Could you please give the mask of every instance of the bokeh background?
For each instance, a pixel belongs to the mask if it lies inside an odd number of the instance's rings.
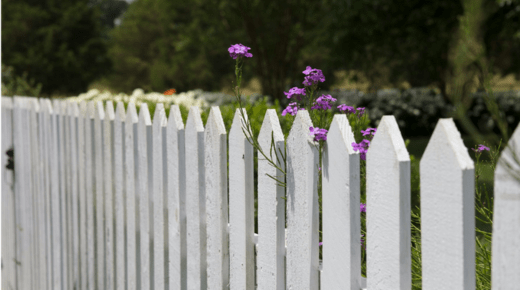
[[[326,80],[319,89],[351,105],[367,107],[374,127],[383,114],[395,114],[405,138],[416,138],[417,144],[430,135],[439,117],[453,117],[471,146],[478,142],[494,142],[509,135],[520,120],[520,0],[408,0],[147,0],[2,0],[2,96],[25,95],[39,97],[62,98],[80,95],[92,89],[118,94],[131,94],[139,87],[144,93],[161,92],[174,87],[179,93],[201,89],[210,98],[233,93],[234,63],[226,49],[232,44],[241,43],[252,48],[253,58],[245,60],[244,68],[244,95],[266,96],[269,102],[283,109],[288,102],[283,93],[293,86],[302,86],[302,71],[309,65],[323,70]],[[420,156],[423,145],[410,151]]]

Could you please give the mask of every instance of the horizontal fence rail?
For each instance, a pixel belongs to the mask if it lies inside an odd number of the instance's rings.
[[[204,126],[199,108],[191,107],[185,125],[178,106],[171,105],[168,117],[163,105],[157,103],[153,120],[146,104],[141,105],[138,112],[134,104],[91,102],[76,103],[23,97],[2,97],[1,120],[2,140],[2,289],[129,289],[230,289],[234,290],[315,289],[411,289],[410,206],[410,158],[395,118],[383,116],[366,158],[367,198],[367,280],[361,276],[360,190],[360,155],[352,149],[354,136],[346,115],[336,115],[332,121],[320,167],[318,152],[309,133],[312,122],[307,112],[299,111],[286,141],[275,110],[267,110],[258,138],[259,145],[288,175],[272,166],[258,153],[258,194],[255,201],[254,182],[254,150],[241,129],[247,120],[247,113],[237,110],[228,136],[219,108],[213,106]],[[420,163],[422,234],[422,285],[424,289],[475,289],[475,258],[474,165],[452,119],[440,119]],[[514,131],[496,166],[492,258],[492,289],[514,289],[520,285],[520,127]],[[319,258],[319,207],[317,186],[322,173],[322,199],[323,249],[321,262]],[[9,165],[7,151],[13,149],[14,167]],[[255,209],[258,216],[255,234]],[[275,180],[286,182],[286,188]]]

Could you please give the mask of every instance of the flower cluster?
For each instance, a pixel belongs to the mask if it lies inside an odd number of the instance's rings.
[[[290,103],[287,108],[283,110],[282,115],[283,116],[284,116],[289,113],[290,115],[294,116],[296,115],[298,110],[304,110],[304,108],[299,108],[298,104],[295,102],[291,103]]]
[[[368,128],[365,130],[361,130],[362,135],[365,136],[370,136],[368,137],[371,141],[372,139],[375,134],[377,130],[376,128]]]
[[[366,213],[366,204],[362,203],[360,203],[360,212],[365,213]]]
[[[337,107],[340,111],[348,113],[355,113],[356,111],[356,109],[355,108],[351,106],[347,106],[346,104],[342,104]]]
[[[327,136],[328,130],[324,129],[321,129],[317,127],[316,128],[312,127],[309,128],[310,131],[310,135],[314,137],[314,141],[317,142],[321,140],[325,141],[327,140]]]
[[[315,103],[311,108],[311,110],[321,109],[322,110],[326,110],[331,109],[331,107],[330,103],[335,101],[337,100],[330,95],[323,95],[317,98]]]
[[[288,97],[286,98],[290,98],[294,95],[298,95],[296,97],[298,101],[301,101],[301,96],[299,95],[306,95],[305,89],[303,88],[294,87],[290,89],[289,92],[284,92],[284,94]]]
[[[484,145],[480,144],[477,149],[472,148],[473,151],[477,153],[482,153],[484,151],[490,151],[490,148]]]
[[[359,151],[361,160],[366,160],[366,154],[370,144],[370,141],[366,139],[365,139],[358,143],[352,142],[352,145],[355,152]]]
[[[304,74],[306,75],[304,79],[303,84],[306,86],[311,86],[318,83],[319,82],[324,82],[325,78],[321,70],[319,69],[314,69],[309,66],[307,66],[303,73]]]
[[[233,59],[237,59],[239,57],[252,57],[253,55],[247,51],[251,49],[250,47],[247,47],[241,44],[235,44],[228,48],[228,51]]]

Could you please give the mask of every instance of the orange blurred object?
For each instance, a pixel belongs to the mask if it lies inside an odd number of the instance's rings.
[[[174,89],[170,89],[166,91],[162,94],[167,95],[172,95],[176,93],[176,90]]]

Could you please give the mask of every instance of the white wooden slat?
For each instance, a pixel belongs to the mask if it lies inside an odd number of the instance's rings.
[[[98,101],[96,104],[94,116],[94,160],[95,182],[94,196],[95,200],[95,217],[96,239],[95,243],[96,259],[96,272],[97,288],[102,289],[106,289],[106,275],[105,260],[106,256],[105,245],[105,208],[104,181],[105,173],[103,169],[105,153],[104,150],[104,127],[105,113],[102,102]]]
[[[422,279],[423,289],[475,289],[475,231],[474,198],[474,165],[452,119],[440,119],[427,146],[420,163],[421,201]],[[369,204],[366,210],[370,210]]]
[[[78,184],[78,128],[79,108],[77,102],[69,102],[68,106],[69,124],[70,136],[68,140],[70,148],[70,195],[71,199],[70,212],[72,253],[71,257],[72,283],[72,287],[75,289],[80,289],[79,280],[80,282],[79,253],[79,223],[78,225],[79,214],[78,199],[79,201]]]
[[[150,208],[150,196],[151,192],[150,188],[149,175],[150,166],[149,161],[151,157],[149,153],[152,141],[151,137],[151,120],[147,104],[143,103],[140,108],[139,115],[139,119],[137,129],[137,140],[138,170],[137,181],[138,183],[137,192],[139,208],[140,260],[138,264],[140,267],[140,275],[141,289],[150,289],[151,285],[151,266],[152,268],[150,250],[151,245]]]
[[[366,167],[367,177],[367,281],[368,289],[411,289],[411,258],[410,235],[410,159],[403,139],[394,116],[383,116],[367,153],[367,163]]]
[[[186,240],[186,173],[185,150],[185,130],[180,110],[178,105],[171,105],[167,128],[166,143],[167,177],[166,181],[167,193],[168,215],[168,222],[169,274],[168,272],[169,279],[168,283],[169,289],[175,290],[180,289],[187,289],[187,263]]]
[[[10,148],[13,148],[13,98],[1,96],[1,101],[2,111],[1,132],[2,136],[1,140],[2,156],[2,192],[1,196],[2,202],[2,261],[2,289],[16,289],[16,274],[15,253],[16,238],[15,227],[15,219],[14,186],[13,171],[6,168],[8,157],[6,153]]]
[[[327,137],[323,154],[322,179],[322,212],[323,244],[322,248],[323,258],[323,267],[320,280],[322,289],[361,289],[361,261],[360,228],[360,162],[359,154],[353,150],[352,143],[356,141],[346,115],[336,114],[333,119]]]
[[[114,202],[115,224],[115,287],[117,290],[121,290],[125,289],[125,227],[125,206],[123,193],[124,187],[124,171],[123,166],[124,156],[123,158],[124,150],[123,144],[124,142],[124,123],[126,118],[124,104],[118,101],[115,115],[113,131],[114,157]]]
[[[69,288],[68,281],[68,253],[67,249],[68,245],[67,236],[67,228],[66,203],[65,180],[66,164],[65,160],[64,135],[64,124],[62,108],[62,102],[53,99],[53,104],[55,125],[52,126],[56,129],[55,145],[56,149],[57,177],[59,195],[59,213],[60,223],[59,227],[61,243],[61,276],[63,289]]]
[[[319,153],[317,149],[313,144],[313,139],[310,135],[309,128],[313,126],[308,112],[302,110],[297,114],[287,140],[287,258],[287,264],[287,289],[318,289],[319,246],[318,231],[319,214],[317,190]]]
[[[32,276],[31,269],[32,262],[31,239],[31,235],[32,229],[30,225],[31,218],[29,202],[30,192],[30,169],[28,168],[30,153],[28,149],[29,140],[28,123],[28,116],[26,102],[24,98],[14,96],[14,133],[14,150],[15,172],[15,199],[16,225],[18,234],[17,241],[20,241],[17,245],[16,261],[18,261],[17,266],[17,285],[19,289],[31,289]]]
[[[50,176],[50,214],[51,236],[52,258],[52,278],[51,289],[63,289],[62,249],[63,249],[61,237],[61,210],[60,201],[59,178],[58,142],[58,120],[57,116],[58,112],[51,105],[50,101],[47,99],[47,110],[49,113],[49,128],[48,149]]]
[[[79,233],[79,265],[80,273],[79,271],[80,283],[78,289],[85,290],[87,289],[87,256],[88,258],[87,249],[87,212],[86,173],[86,134],[86,128],[89,127],[90,121],[87,112],[87,103],[83,100],[79,105],[79,111],[77,127],[78,157],[78,209],[79,215],[78,219],[79,227],[78,229]]]
[[[229,248],[228,225],[228,208],[227,185],[227,136],[225,126],[218,106],[213,106],[210,111],[208,118],[204,137],[206,200],[207,247],[207,267],[208,289],[223,289],[229,286]]]
[[[242,117],[239,109],[237,108],[233,121],[229,136],[229,213],[230,231],[229,235],[230,275],[230,289],[254,289],[255,285],[254,240],[254,190],[253,185],[254,163],[253,148],[247,139],[242,130],[246,122]],[[243,109],[243,113],[247,121],[247,113]]]
[[[103,123],[103,130],[104,138],[103,147],[104,153],[103,157],[104,183],[104,195],[105,217],[105,254],[106,260],[105,269],[106,288],[104,288],[113,290],[115,286],[115,278],[114,267],[115,257],[114,238],[115,234],[114,229],[114,199],[113,166],[113,157],[114,117],[115,119],[114,109],[112,101],[106,101],[105,117]]]
[[[258,223],[257,270],[257,284],[259,290],[265,290],[276,289],[281,290],[285,289],[285,188],[276,184],[278,183],[267,175],[272,176],[283,182],[284,178],[284,173],[270,165],[260,153],[258,153]],[[285,167],[282,154],[285,154],[284,141],[284,137],[275,109],[268,109],[264,118],[262,126],[258,137],[258,141],[263,151],[271,160],[275,161],[280,168],[284,169]]]
[[[126,221],[127,229],[126,233],[127,243],[127,249],[126,272],[127,274],[126,289],[130,290],[134,290],[138,288],[137,278],[138,274],[137,269],[137,235],[136,226],[137,214],[136,203],[137,183],[137,177],[138,171],[136,166],[138,162],[136,155],[137,145],[137,127],[138,117],[134,103],[129,103],[127,109],[127,113],[125,121],[125,158],[125,185],[126,213]]]
[[[508,142],[507,146],[502,152],[495,171],[494,196],[493,224],[492,243],[492,289],[513,289],[520,285],[520,278],[518,274],[520,270],[520,199],[520,126],[517,127]]]
[[[45,281],[46,277],[45,243],[44,242],[45,230],[44,215],[44,195],[41,182],[41,169],[39,141],[39,116],[40,112],[39,103],[36,98],[28,98],[27,100],[29,107],[30,142],[31,169],[32,177],[32,189],[31,194],[33,213],[33,223],[34,227],[33,238],[34,236],[33,245],[34,254],[33,257],[33,263],[34,283],[41,289],[45,289],[46,285]]]
[[[204,127],[200,115],[199,107],[191,106],[186,124],[185,148],[186,158],[186,185],[186,204],[187,238],[187,286],[189,290],[207,289],[207,273],[206,269],[207,265],[206,248],[206,205],[204,157]]]
[[[64,234],[65,246],[64,250],[66,253],[66,266],[65,270],[67,282],[68,283],[64,284],[66,289],[73,289],[73,260],[72,223],[72,205],[71,182],[71,173],[70,138],[70,117],[68,113],[68,103],[65,101],[60,101],[61,113],[61,127],[62,131],[60,137],[60,142],[62,146],[60,151],[63,165],[63,173],[60,177],[63,190],[63,195],[62,206],[64,209],[62,219],[65,218],[64,227]]]
[[[51,193],[51,176],[50,143],[52,135],[51,124],[51,106],[48,99],[40,99],[40,145],[42,161],[42,175],[44,183],[43,186],[44,209],[45,235],[45,245],[47,277],[46,285],[43,286],[51,290],[53,286],[53,255],[52,236]]]
[[[152,163],[153,191],[152,196],[153,228],[154,242],[153,247],[154,259],[154,289],[159,290],[165,290],[165,258],[164,231],[165,222],[164,219],[164,197],[163,174],[163,130],[167,124],[163,103],[157,103],[155,109],[152,133],[153,138],[152,145],[153,146]]]
[[[95,134],[96,128],[95,127],[96,103],[93,101],[89,101],[87,108],[87,116],[85,124],[85,155],[86,173],[85,177],[86,189],[86,208],[87,230],[87,289],[96,289],[96,279],[95,264],[96,260],[95,245],[96,242],[95,237],[95,178],[94,173],[96,170],[95,166],[96,138]]]

